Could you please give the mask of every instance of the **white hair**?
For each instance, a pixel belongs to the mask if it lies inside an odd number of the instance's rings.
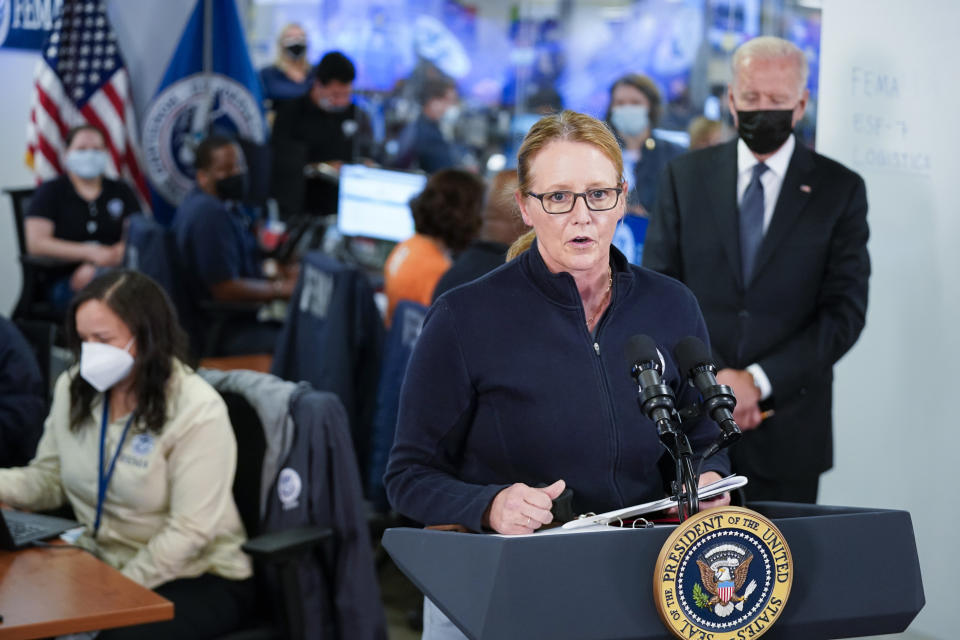
[[[761,36],[752,39],[741,45],[734,53],[731,60],[733,80],[730,84],[735,84],[740,69],[751,59],[769,60],[786,58],[792,61],[796,67],[800,81],[799,90],[801,94],[806,87],[809,74],[809,66],[806,58],[802,51],[790,41],[775,36]]]

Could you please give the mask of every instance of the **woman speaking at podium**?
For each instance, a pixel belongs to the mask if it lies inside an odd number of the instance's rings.
[[[624,350],[631,335],[647,334],[657,343],[664,366],[664,383],[672,387],[679,407],[692,404],[698,395],[679,373],[672,351],[679,339],[692,335],[708,343],[707,331],[694,295],[679,282],[631,264],[610,244],[616,227],[625,212],[626,191],[621,153],[616,138],[602,121],[566,110],[543,118],[530,129],[519,151],[517,200],[524,223],[533,228],[512,247],[506,264],[482,278],[443,294],[430,309],[408,367],[401,394],[397,433],[385,477],[389,499],[397,511],[426,525],[459,524],[470,530],[526,535],[553,521],[552,502],[569,486],[575,513],[602,512],[663,497],[670,480],[661,473],[664,455],[654,424],[642,414]],[[425,602],[424,639],[462,637],[429,601]],[[715,423],[705,419],[683,424],[695,453],[702,452],[719,436]],[[722,453],[706,461],[700,485],[719,479],[729,471],[729,460]],[[730,501],[726,496],[703,507]]]
[[[250,560],[239,548],[246,538],[232,493],[237,445],[224,402],[214,389],[182,362],[185,338],[167,297],[155,281],[134,271],[114,270],[92,281],[74,297],[67,314],[67,339],[80,364],[60,375],[35,458],[25,467],[0,470],[0,500],[20,508],[53,510],[68,501],[85,530],[77,542],[136,582],[153,589],[174,603],[175,620],[102,632],[99,639],[208,638],[231,632],[245,620],[254,598]]]

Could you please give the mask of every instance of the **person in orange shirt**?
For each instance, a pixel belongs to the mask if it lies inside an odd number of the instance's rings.
[[[390,325],[396,304],[401,300],[409,300],[428,306],[431,301],[433,291],[438,281],[451,265],[451,255],[463,251],[476,236],[481,225],[481,211],[485,187],[482,179],[466,171],[446,168],[432,175],[421,193],[411,200],[410,205],[414,220],[415,235],[395,247],[387,258],[384,268],[384,291],[388,300],[386,324]]]

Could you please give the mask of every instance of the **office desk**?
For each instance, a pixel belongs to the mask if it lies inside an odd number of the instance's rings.
[[[0,628],[0,640],[39,638],[172,619],[174,614],[172,602],[141,586],[87,552],[73,548],[32,548],[16,552],[0,551],[0,615],[4,616]]]

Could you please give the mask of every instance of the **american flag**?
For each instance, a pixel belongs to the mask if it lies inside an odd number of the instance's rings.
[[[61,161],[67,133],[72,127],[87,123],[96,126],[105,134],[109,159],[107,177],[124,179],[133,186],[145,208],[150,204],[149,191],[140,168],[136,125],[129,78],[102,0],[64,0],[61,12],[55,20],[35,73],[34,93],[27,134],[27,164],[33,169],[38,183],[64,173]]]

